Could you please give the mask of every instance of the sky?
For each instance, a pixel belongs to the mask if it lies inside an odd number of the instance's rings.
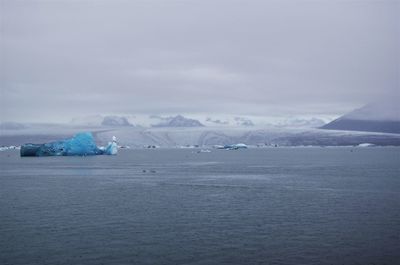
[[[185,114],[214,116],[223,115],[244,115],[268,117],[285,116],[338,116],[377,99],[400,98],[400,1],[361,1],[327,0],[289,1],[187,0],[173,1],[163,0],[123,1],[119,0],[67,1],[34,1],[0,0],[0,83],[0,121],[41,122],[67,122],[74,117],[100,114],[159,115]]]

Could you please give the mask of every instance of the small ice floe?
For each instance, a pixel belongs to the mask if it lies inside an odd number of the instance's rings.
[[[376,145],[369,143],[368,143],[362,143],[357,146],[358,147],[371,147]]]
[[[246,149],[248,148],[246,144],[240,143],[236,144],[228,145],[225,145],[223,149],[227,150],[231,150]]]
[[[197,153],[210,153],[211,151],[207,149],[200,149],[202,150],[198,150]]]
[[[193,149],[201,147],[197,144],[193,145],[186,144],[188,145],[184,145],[178,146],[178,148],[185,149]]]
[[[244,149],[248,148],[246,144],[242,143],[237,143],[239,144],[236,144],[233,146],[239,149]]]
[[[231,150],[246,149],[249,147],[246,144],[242,143],[237,143],[239,144],[223,145],[224,146],[220,145],[214,145],[213,148],[218,149]]]
[[[16,146],[12,145],[10,146],[2,146],[0,147],[0,151],[15,150],[19,150],[20,148],[20,146]]]
[[[98,147],[95,142],[93,135],[89,132],[85,132],[83,133],[77,133],[73,138],[48,143],[42,144],[33,144],[29,143],[21,146],[20,153],[21,157],[28,156],[80,156],[103,155],[115,155],[118,151],[118,147],[115,135],[106,147]]]

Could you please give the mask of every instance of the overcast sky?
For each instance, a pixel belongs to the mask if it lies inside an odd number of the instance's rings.
[[[195,114],[204,113],[209,116],[221,114],[268,116],[295,115],[338,115],[378,98],[399,98],[400,82],[400,58],[399,1],[220,1],[216,0],[180,1],[155,0],[139,1],[27,1],[1,0],[1,59],[0,63],[1,85],[1,121],[69,121],[72,117],[99,114]]]

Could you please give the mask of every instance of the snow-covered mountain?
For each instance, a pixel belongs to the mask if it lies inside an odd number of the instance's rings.
[[[242,117],[235,117],[234,119],[236,123],[236,125],[241,126],[254,126],[254,124],[251,119],[246,118]]]
[[[93,115],[91,116],[87,116],[83,117],[75,118],[71,121],[71,125],[78,126],[100,127],[101,126],[113,127],[134,126],[129,120],[127,117],[123,116],[118,116],[114,115],[108,116],[97,115]]]
[[[288,128],[317,128],[322,126],[325,125],[325,121],[321,119],[317,118],[294,118],[290,119],[286,119],[279,122],[274,126]]]
[[[131,129],[121,127],[121,129],[102,131],[95,134],[100,143],[105,143],[115,135],[121,145],[127,145],[131,147],[155,146],[166,147],[175,147],[191,145],[205,146],[224,145],[243,143],[252,146],[323,146],[356,146],[363,143],[368,143],[376,145],[400,145],[400,136],[389,134],[362,132],[345,132],[316,129],[259,129],[251,127],[232,128],[222,127],[217,128],[201,127],[174,128],[168,127]]]
[[[253,127],[266,128],[264,127],[273,128],[317,128],[322,126],[326,124],[325,120],[329,121],[333,118],[329,117],[318,118],[314,117],[262,117],[258,116],[254,117],[236,116],[226,116],[217,118],[213,117],[207,117],[203,122],[204,125],[210,127]]]
[[[70,124],[76,126],[99,127],[110,127],[131,126],[147,128],[158,127],[224,127],[228,128],[253,127],[264,128],[268,127],[285,128],[316,128],[325,124],[325,120],[332,120],[332,118],[300,117],[272,117],[252,116],[220,115],[210,116],[207,114],[203,115],[199,114],[195,114],[188,116],[180,114],[172,116],[162,115],[156,115],[136,114],[134,115],[127,114],[123,115],[96,115],[77,118],[73,119]]]
[[[360,131],[376,132],[395,133],[400,133],[400,107],[396,102],[392,101],[386,101],[384,102],[374,103],[366,105],[361,108],[355,110],[342,116],[335,120],[321,127],[323,129],[337,130]]]
[[[79,132],[89,131],[94,134],[99,145],[103,145],[110,141],[114,135],[116,136],[120,145],[126,145],[139,148],[150,145],[165,147],[176,147],[190,145],[208,146],[219,145],[227,145],[239,143],[243,143],[248,145],[267,146],[300,146],[304,145],[321,146],[337,146],[350,145],[355,146],[360,144],[367,143],[378,145],[395,145],[400,146],[400,135],[380,133],[338,131],[303,128],[294,129],[271,127],[267,128],[253,127],[156,127],[150,128],[127,126],[112,126],[108,127],[96,126],[92,127],[71,125],[34,125],[30,124],[26,129],[18,129],[2,130],[0,136],[0,146],[5,145],[20,145],[24,143],[43,143],[68,138]]]
[[[218,114],[212,115],[192,114],[189,118],[183,115],[169,116],[162,116],[141,114],[135,115],[96,115],[73,119],[70,124],[31,124],[1,123],[0,143],[17,145],[28,142],[41,143],[69,137],[76,133],[84,131],[91,131],[100,142],[107,143],[113,135],[117,136],[121,145],[128,145],[132,147],[140,147],[150,145],[155,145],[165,147],[173,147],[185,145],[196,145],[205,146],[244,143],[250,145],[286,145],[290,146],[307,145],[357,145],[363,143],[370,143],[378,145],[400,145],[400,135],[386,134],[381,132],[400,133],[400,122],[399,107],[390,105],[384,107],[369,104],[321,127],[325,129],[343,130],[347,131],[331,131],[314,128],[320,126],[327,120],[332,120],[332,117],[322,116],[318,118],[311,116],[279,117],[242,116]],[[348,130],[369,131],[371,132],[348,132]]]
[[[219,127],[223,126],[238,127],[245,126],[243,127],[251,126],[255,126],[254,122],[249,118],[245,117],[231,116],[226,116],[222,117],[206,117],[202,123],[206,126],[214,127],[215,126]]]
[[[128,120],[126,117],[116,116],[107,116],[105,117],[104,117],[102,122],[101,125],[104,126],[133,126]]]
[[[204,127],[204,125],[197,120],[193,119],[187,118],[181,115],[179,115],[172,117],[162,118],[162,120],[160,123],[152,125],[152,127]]]

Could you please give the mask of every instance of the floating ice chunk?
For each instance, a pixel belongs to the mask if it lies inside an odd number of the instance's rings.
[[[206,149],[200,149],[202,150],[198,150],[197,153],[207,153],[212,152],[210,150]]]
[[[235,150],[240,149],[244,149],[248,148],[246,144],[240,143],[236,144],[230,145],[226,145],[221,148],[218,145],[217,149]]]
[[[12,146],[2,146],[0,147],[0,151],[15,150],[19,150],[20,148],[19,146],[15,146],[11,145]]]
[[[112,142],[109,142],[107,147],[105,149],[105,154],[109,155],[113,155],[117,154],[118,150],[117,140],[115,136],[112,137]]]
[[[237,143],[239,144],[235,144],[234,146],[239,149],[241,148],[245,148],[243,149],[248,148],[246,144],[242,143]]]
[[[362,143],[357,146],[359,147],[371,147],[376,145],[369,143],[368,143]]]
[[[116,154],[116,150],[114,150],[113,144],[117,142],[113,142],[111,143],[104,149],[97,147],[93,135],[89,132],[82,133],[76,134],[73,138],[59,141],[42,144],[25,144],[21,146],[20,155],[23,156],[86,156],[93,155],[112,154]]]

